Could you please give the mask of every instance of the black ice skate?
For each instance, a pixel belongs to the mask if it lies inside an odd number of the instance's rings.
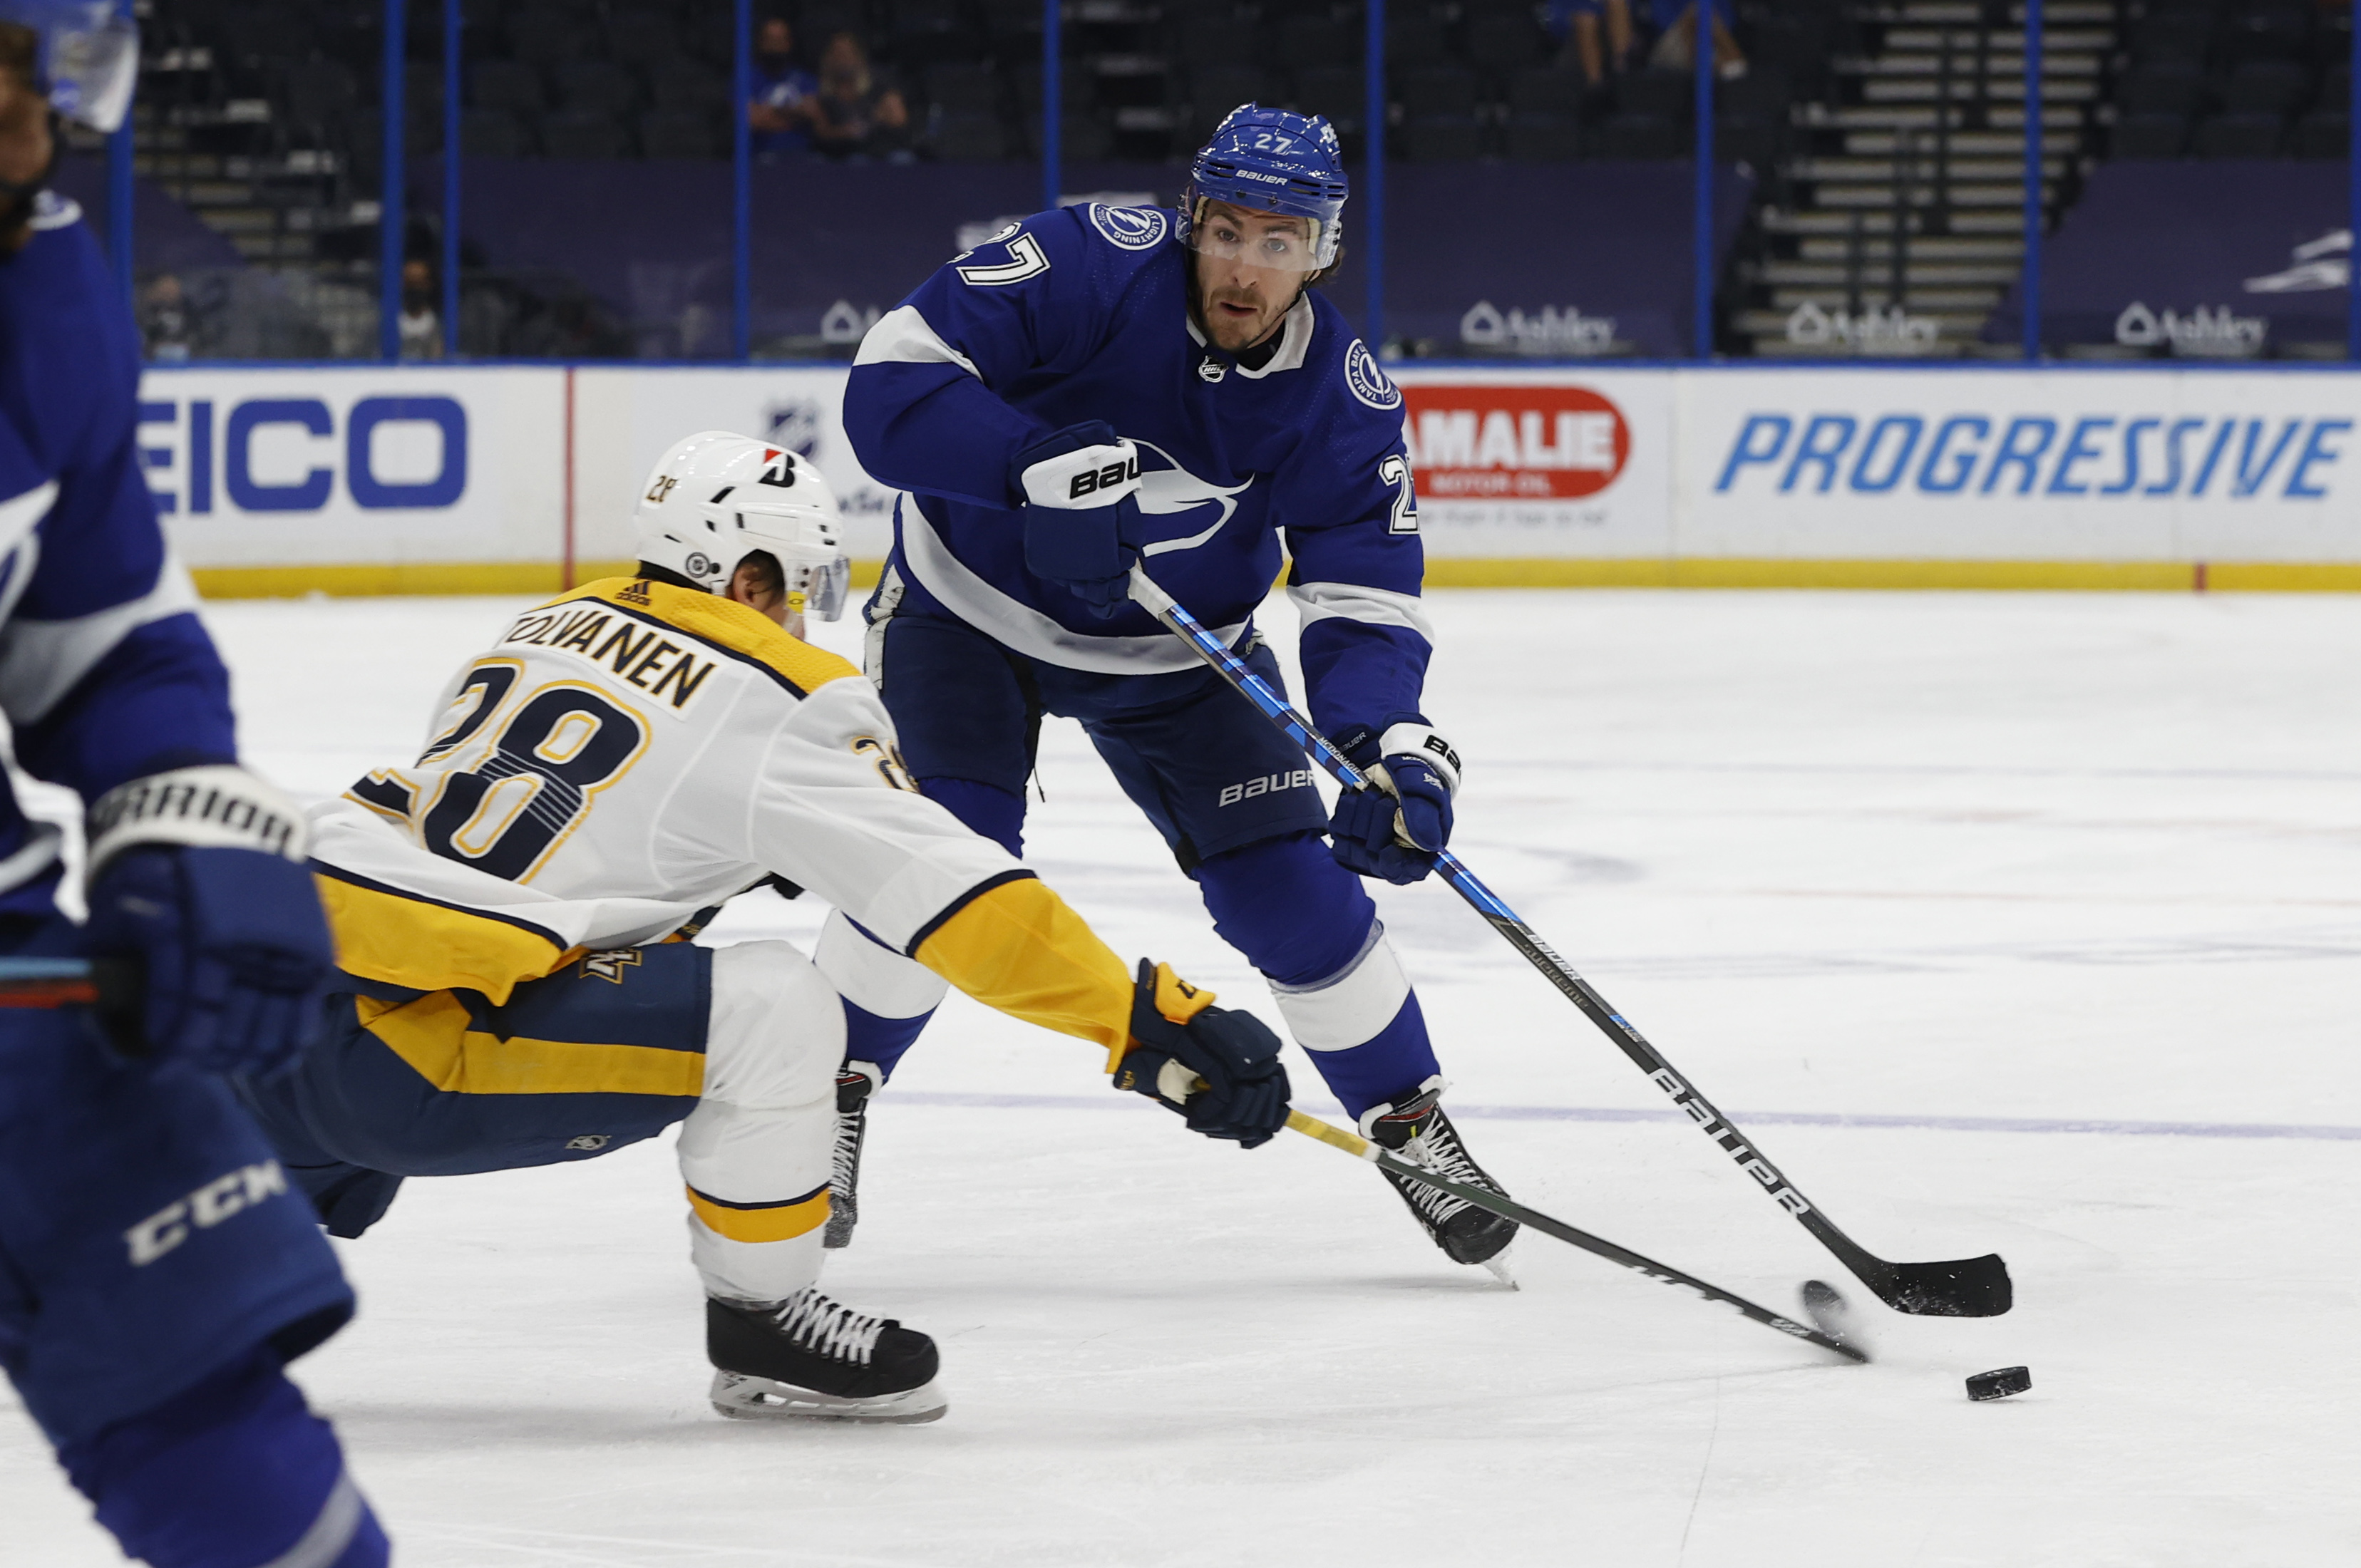
[[[836,1078],[838,1122],[829,1183],[830,1209],[823,1237],[824,1248],[834,1249],[848,1246],[858,1218],[857,1188],[861,1156],[865,1134],[866,1108],[869,1097],[882,1084],[882,1072],[874,1063],[847,1060]]]
[[[715,1409],[730,1419],[813,1419],[912,1425],[941,1418],[948,1403],[934,1382],[939,1361],[933,1340],[894,1321],[857,1313],[810,1288],[775,1305],[745,1306],[707,1299],[708,1356],[718,1370],[709,1394]]]
[[[1468,1155],[1453,1124],[1438,1106],[1444,1081],[1438,1076],[1428,1079],[1411,1095],[1371,1108],[1359,1118],[1360,1130],[1370,1141],[1460,1183],[1496,1192],[1504,1191]],[[1485,1266],[1506,1282],[1514,1283],[1499,1255],[1514,1238],[1519,1225],[1440,1190],[1389,1172],[1380,1172],[1392,1183],[1432,1239],[1456,1263]]]

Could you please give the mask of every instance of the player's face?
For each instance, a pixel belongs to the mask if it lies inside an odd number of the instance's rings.
[[[1213,201],[1192,227],[1199,313],[1207,335],[1218,348],[1234,353],[1255,345],[1275,331],[1312,269],[1311,223],[1304,218],[1244,209]]]

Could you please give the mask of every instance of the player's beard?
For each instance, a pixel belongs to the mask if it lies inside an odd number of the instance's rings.
[[[1251,351],[1277,332],[1304,291],[1301,286],[1285,303],[1270,309],[1266,296],[1255,291],[1223,288],[1208,289],[1201,280],[1193,254],[1190,256],[1190,289],[1192,312],[1201,329],[1216,348],[1232,355]],[[1224,301],[1250,305],[1261,312],[1250,324],[1230,328],[1213,308]],[[1225,330],[1238,341],[1225,341]]]
[[[1212,291],[1202,310],[1207,332],[1217,346],[1232,354],[1249,350],[1269,335],[1282,319],[1285,312],[1272,310],[1263,296],[1243,291],[1219,290]],[[1219,305],[1231,302],[1255,310],[1257,313],[1250,320],[1217,312]],[[1224,341],[1235,334],[1237,341]]]

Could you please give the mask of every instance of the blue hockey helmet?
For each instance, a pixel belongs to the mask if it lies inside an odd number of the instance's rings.
[[[136,25],[109,0],[0,0],[0,23],[14,23],[34,31],[38,40],[34,82],[59,115],[102,132],[113,132],[122,125],[137,82],[138,41]]]
[[[1296,259],[1259,251],[1255,258],[1263,264],[1310,272],[1334,265],[1341,240],[1340,213],[1349,194],[1336,132],[1326,119],[1247,103],[1232,111],[1192,160],[1189,185],[1182,194],[1178,237],[1191,249],[1229,248],[1202,224],[1206,202],[1309,220],[1308,242]]]

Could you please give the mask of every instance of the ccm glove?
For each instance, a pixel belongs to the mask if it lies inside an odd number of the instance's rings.
[[[1128,599],[1127,574],[1145,538],[1137,497],[1141,486],[1137,449],[1104,422],[1093,421],[1069,426],[1021,450],[1009,462],[1010,488],[1024,497],[1024,551],[1028,570],[1078,596],[1101,618],[1112,617]]]
[[[1415,716],[1400,716],[1380,731],[1358,725],[1340,734],[1334,744],[1372,782],[1373,788],[1342,793],[1331,819],[1332,854],[1346,870],[1400,884],[1411,884],[1429,875],[1438,852],[1446,847],[1453,823],[1452,797],[1460,779],[1459,757],[1443,738]]]
[[[1133,1042],[1114,1069],[1115,1087],[1145,1094],[1184,1114],[1191,1130],[1252,1148],[1267,1142],[1287,1123],[1290,1090],[1276,1036],[1252,1014],[1213,1007],[1214,994],[1188,985],[1167,965],[1139,961],[1130,1030]]]
[[[269,1073],[289,1063],[317,1035],[322,1022],[320,1002],[335,963],[332,938],[305,857],[306,824],[292,801],[236,766],[211,765],[169,771],[126,784],[101,797],[90,813],[91,873],[84,947],[101,963],[115,959],[129,981],[103,989],[94,1014],[112,1045],[123,1054],[180,1062],[204,1071]]]

